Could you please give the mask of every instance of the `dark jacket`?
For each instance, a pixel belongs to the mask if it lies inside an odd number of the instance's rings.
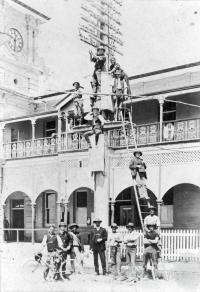
[[[107,233],[106,229],[105,229],[101,227],[100,228],[98,231],[95,227],[91,232],[90,235],[90,249],[92,249],[94,251],[102,250],[102,251],[106,250],[106,246],[105,243],[107,240]],[[98,239],[101,238],[102,240],[103,241],[99,242],[96,240]]]
[[[62,233],[59,232],[58,234],[60,237],[63,243],[63,247],[65,248],[69,246],[72,246],[73,240],[73,239],[68,232],[65,231]]]

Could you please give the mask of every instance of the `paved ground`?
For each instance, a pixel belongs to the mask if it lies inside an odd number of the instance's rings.
[[[102,275],[98,276],[94,275],[92,264],[92,257],[89,257],[85,266],[85,275],[72,275],[70,281],[66,280],[67,281],[48,282],[44,281],[42,275],[43,267],[37,269],[33,276],[28,270],[24,270],[27,262],[33,258],[33,255],[39,248],[38,244],[33,245],[29,243],[11,243],[9,244],[3,244],[0,251],[1,259],[1,292],[25,292],[66,291],[73,292],[78,291],[82,292],[85,291],[89,292],[126,291],[138,292],[143,291],[154,292],[158,291],[165,292],[165,291],[170,292],[174,291],[179,292],[200,292],[200,286],[199,275],[200,269],[200,264],[188,263],[160,263],[159,269],[162,270],[165,276],[165,280],[158,280],[154,281],[149,279],[140,281],[135,284],[121,283],[113,280],[111,276],[104,276]]]

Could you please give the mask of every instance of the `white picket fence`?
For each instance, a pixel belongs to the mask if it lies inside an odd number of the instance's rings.
[[[200,262],[200,230],[194,230],[190,229],[186,230],[178,229],[172,229],[168,230],[163,228],[161,231],[161,242],[162,246],[161,257],[162,260],[173,261],[183,261],[196,262]],[[137,230],[140,234],[137,247],[137,256],[141,261],[143,258],[144,247],[143,242],[143,234],[141,230]],[[127,232],[126,227],[120,226],[118,231],[123,235]],[[111,229],[108,230],[111,232]]]

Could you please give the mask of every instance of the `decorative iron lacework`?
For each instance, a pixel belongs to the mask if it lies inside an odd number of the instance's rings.
[[[177,152],[164,153],[152,154],[148,154],[144,155],[144,160],[147,165],[159,165],[159,160],[161,154],[161,160],[162,164],[169,164],[184,163],[188,163],[200,161],[200,151],[193,151],[189,152],[185,151],[175,151]],[[128,167],[129,162],[130,158],[126,155],[122,155],[119,157],[112,157],[111,160],[111,167]]]
[[[71,159],[67,160],[67,168],[77,168],[78,166],[78,159]]]
[[[200,151],[190,151],[192,152],[180,151],[182,152],[165,153],[162,154],[162,162],[163,164],[167,164],[180,163],[188,163],[200,161]]]
[[[84,168],[88,167],[89,163],[89,158],[87,157],[83,157],[85,158],[75,159],[71,159],[67,160],[67,168]]]

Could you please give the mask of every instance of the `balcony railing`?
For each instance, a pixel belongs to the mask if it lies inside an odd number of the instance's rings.
[[[83,150],[88,148],[87,143],[84,137],[83,138],[83,134],[79,132],[74,132],[76,133],[62,133],[61,136],[61,151],[68,151],[79,150]]]
[[[163,123],[162,132],[162,140],[160,140],[160,128],[159,123],[157,123],[136,126],[133,133],[130,128],[126,128],[129,146],[135,146],[135,138],[137,145],[152,145],[158,143],[167,143],[185,141],[190,141],[200,139],[200,119],[191,119],[189,120],[179,120]],[[17,141],[4,144],[4,153],[5,159],[13,159],[37,156],[55,155],[59,152],[70,151],[75,151],[86,150],[88,147],[82,132],[74,132],[70,133],[62,133],[60,139],[56,136],[49,138],[49,137],[32,140]],[[109,141],[108,146],[114,148],[122,148],[126,147],[124,133],[122,129],[116,129],[114,130],[109,130]]]
[[[126,131],[129,146],[134,146],[136,140],[137,145],[149,145],[159,143],[165,143],[185,141],[200,139],[200,119],[192,119],[190,120],[179,120],[167,122],[163,122],[162,133],[160,141],[160,127],[159,123],[147,124],[142,125],[134,127],[134,134],[129,127]],[[109,140],[109,146],[113,148],[122,148],[126,146],[125,141],[124,133],[123,129],[116,129],[110,131]],[[135,141],[134,139],[135,136]]]
[[[57,137],[50,138],[46,137],[46,138],[35,139],[34,141],[30,140],[21,141],[6,143],[8,144],[4,144],[4,154],[6,159],[12,159],[28,157],[35,156],[41,156],[57,154],[58,146],[57,140],[58,141]]]

